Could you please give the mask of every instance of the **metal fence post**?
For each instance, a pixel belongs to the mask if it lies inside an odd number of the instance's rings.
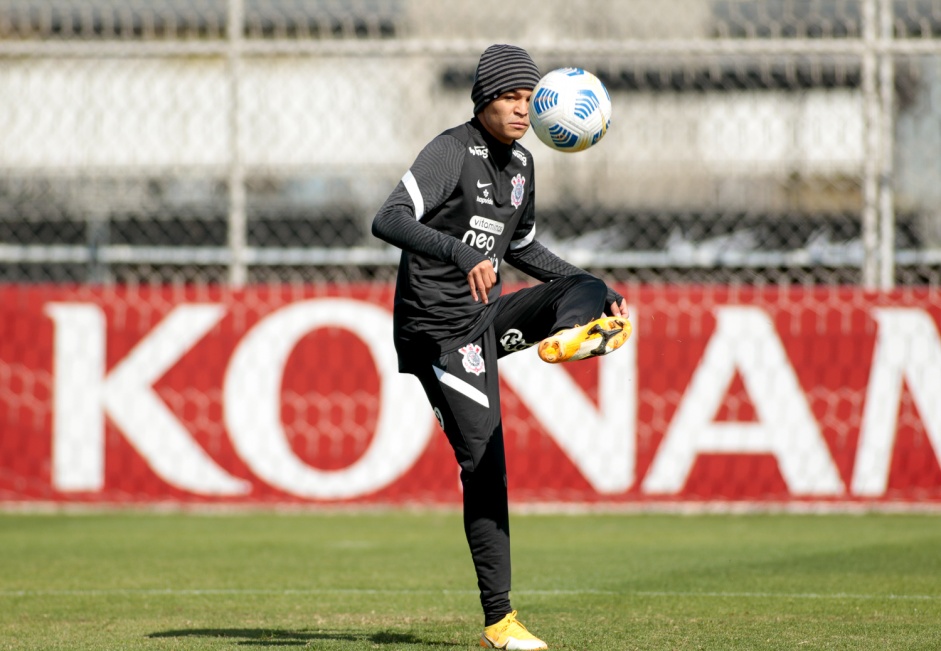
[[[895,241],[894,184],[895,96],[895,66],[893,50],[891,48],[893,37],[893,0],[880,0],[879,34],[880,42],[879,87],[881,120],[879,124],[880,140],[879,211],[880,248],[879,257],[879,288],[883,290],[893,289],[895,282]]]
[[[230,255],[229,270],[229,283],[234,287],[242,287],[247,281],[246,246],[246,230],[247,226],[245,176],[241,139],[240,80],[242,73],[242,53],[244,14],[244,0],[228,0],[227,31],[227,65],[229,93],[228,120],[230,145],[228,172],[228,246]]]
[[[862,20],[864,49],[862,64],[862,90],[865,109],[864,134],[864,163],[862,225],[863,258],[862,265],[862,283],[867,290],[875,290],[878,284],[880,267],[879,262],[879,198],[881,163],[881,109],[878,82],[879,68],[878,64],[877,19],[878,0],[864,0],[862,7]]]

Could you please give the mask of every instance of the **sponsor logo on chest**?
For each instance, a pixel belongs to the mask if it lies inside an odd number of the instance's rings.
[[[476,196],[476,201],[482,204],[493,205],[493,198],[491,195],[490,190],[486,188],[482,190],[482,196],[480,195]]]
[[[470,220],[470,226],[475,230],[482,231],[496,235],[500,235],[503,233],[505,225],[503,223],[480,216],[473,216]]]

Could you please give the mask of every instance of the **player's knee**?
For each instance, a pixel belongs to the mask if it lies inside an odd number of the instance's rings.
[[[604,281],[594,276],[587,274],[580,274],[577,276],[578,290],[589,300],[593,301],[603,306],[607,295],[607,286]]]

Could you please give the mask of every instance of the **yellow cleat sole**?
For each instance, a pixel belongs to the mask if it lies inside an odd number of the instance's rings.
[[[603,317],[585,325],[563,330],[543,340],[538,347],[538,354],[543,361],[550,363],[574,361],[607,354],[619,348],[629,337],[632,331],[632,325],[626,317]]]

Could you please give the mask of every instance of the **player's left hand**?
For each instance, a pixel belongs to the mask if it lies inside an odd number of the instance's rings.
[[[619,303],[613,301],[609,307],[609,316],[620,316],[625,318],[629,317],[629,312],[627,302],[623,297]]]

